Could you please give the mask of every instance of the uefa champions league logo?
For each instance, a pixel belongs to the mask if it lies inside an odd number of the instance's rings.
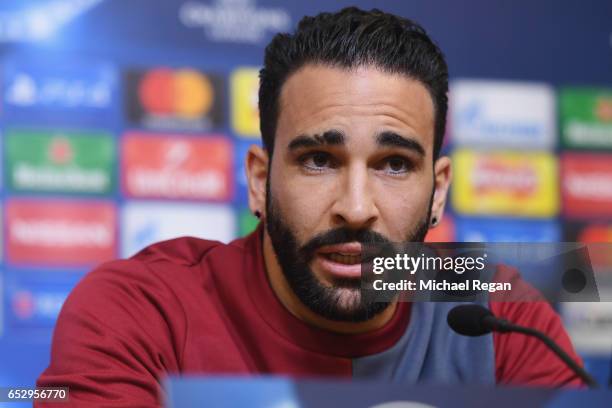
[[[258,7],[254,0],[217,0],[210,4],[194,1],[188,1],[182,4],[179,9],[179,21],[188,28],[202,28],[208,40],[222,42],[248,43],[253,44],[263,43],[266,39],[267,35],[272,33],[288,31],[291,26],[291,17],[288,10],[283,8]]]

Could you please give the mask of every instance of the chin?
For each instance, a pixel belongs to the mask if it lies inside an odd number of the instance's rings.
[[[353,320],[353,319],[363,306],[361,303],[361,294],[359,289],[349,288],[338,288],[334,289],[333,296],[335,300],[335,305],[336,313],[343,316],[346,320]]]

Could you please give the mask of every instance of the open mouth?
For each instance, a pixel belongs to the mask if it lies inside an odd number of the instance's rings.
[[[344,243],[325,246],[319,249],[318,254],[319,263],[322,272],[328,276],[333,278],[356,279],[360,278],[363,260],[363,247],[361,243],[357,242]]]
[[[333,262],[342,264],[347,265],[353,265],[361,263],[361,254],[345,254],[338,252],[334,252],[332,253],[326,253],[320,254],[325,258]]]

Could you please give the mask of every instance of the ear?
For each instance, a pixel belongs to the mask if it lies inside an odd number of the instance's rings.
[[[447,198],[448,191],[452,177],[451,161],[449,157],[445,156],[440,156],[434,164],[434,196],[433,198],[431,215],[432,219],[435,217],[439,223],[442,219]]]
[[[267,151],[261,147],[256,145],[251,145],[248,151],[246,159],[246,169],[248,184],[248,192],[249,208],[254,215],[257,211],[265,217],[266,205],[266,182],[268,174],[268,163],[269,159]]]

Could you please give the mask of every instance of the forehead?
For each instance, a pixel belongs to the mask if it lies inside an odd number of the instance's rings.
[[[431,151],[433,147],[434,117],[433,102],[429,92],[422,83],[405,75],[386,73],[375,67],[367,66],[349,69],[319,65],[306,65],[290,76],[282,87],[280,98],[277,134],[277,143],[287,144],[291,138],[301,134],[323,132],[332,129],[340,130],[353,138],[363,136],[372,136],[374,132],[389,130],[408,135],[417,139],[427,151]]]

